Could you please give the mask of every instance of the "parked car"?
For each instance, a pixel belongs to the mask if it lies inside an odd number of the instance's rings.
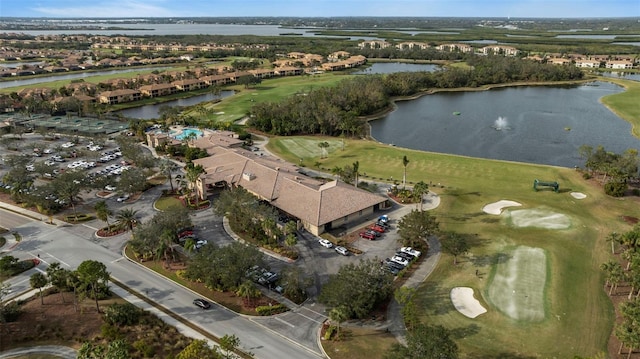
[[[378,220],[375,224],[376,225],[377,225],[386,229],[389,229],[390,228],[390,224],[387,222],[383,222]]]
[[[376,237],[380,237],[381,235],[381,233],[375,231],[370,229],[366,229],[365,232],[368,233],[369,233],[375,236]]]
[[[203,299],[195,299],[193,302],[193,304],[199,307],[204,310],[207,309],[211,308],[211,304],[207,301]]]
[[[401,257],[409,261],[411,261],[416,258],[411,255],[403,252],[398,251],[398,252],[395,253],[395,256]]]
[[[395,276],[396,275],[402,270],[395,267],[387,265],[385,265],[385,269],[386,269]]]
[[[389,219],[388,215],[382,215],[378,217],[378,221],[386,223],[389,223],[390,219]]]
[[[335,247],[336,252],[337,252],[342,255],[347,256],[349,255],[349,250],[348,252],[347,248],[340,246],[336,246],[338,247]]]
[[[420,257],[421,253],[420,251],[416,250],[411,247],[401,247],[400,250],[400,252],[406,253],[414,257]]]
[[[206,240],[198,240],[195,245],[195,248],[198,249],[202,248],[204,245],[208,244],[208,241]]]
[[[369,232],[360,232],[359,235],[362,238],[370,240],[374,240],[375,239],[375,235],[374,235]]]
[[[375,225],[373,225],[368,228],[379,233],[384,233],[385,231],[385,229],[383,227]]]
[[[106,185],[104,189],[108,191],[115,191],[116,189],[116,187],[112,185]]]
[[[262,285],[267,286],[274,283],[279,277],[278,274],[273,272],[268,271],[264,273],[263,273],[258,280],[258,283]]]
[[[326,239],[319,239],[319,243],[323,246],[327,248],[332,248],[333,246],[332,242],[331,242]]]
[[[121,196],[116,199],[118,203],[119,202],[123,202],[129,199],[131,197],[127,194],[125,194]]]
[[[406,259],[397,255],[396,255],[392,257],[391,260],[400,264],[404,266],[406,266],[409,264],[409,260]]]
[[[386,258],[383,262],[386,266],[395,268],[400,270],[404,269],[405,266],[392,260],[390,259],[392,258]]]

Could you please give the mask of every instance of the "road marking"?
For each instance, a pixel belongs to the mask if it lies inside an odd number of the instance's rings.
[[[61,260],[57,258],[51,254],[47,252],[44,254],[46,254],[52,258],[56,259],[56,260],[62,264],[63,264],[68,267],[72,267],[70,265]],[[46,262],[45,262],[45,263],[49,264]]]
[[[293,328],[296,326],[278,317],[275,317],[273,318]]]
[[[35,268],[36,270],[43,274],[46,274],[46,271],[44,271],[36,267]]]
[[[307,319],[319,324],[322,324],[322,322],[310,317],[305,315],[298,312],[295,313]]]
[[[121,261],[121,260],[125,258],[123,257],[121,257],[115,260],[111,261],[111,263],[117,263]]]
[[[88,225],[86,224],[81,224],[84,226],[93,230],[98,231],[99,229]]]
[[[328,318],[327,316],[319,312],[313,310],[307,307],[301,307],[301,309],[307,310],[316,314],[323,318]]]

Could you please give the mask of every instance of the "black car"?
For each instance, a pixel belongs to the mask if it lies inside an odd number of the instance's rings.
[[[193,304],[199,307],[204,310],[205,309],[209,309],[211,306],[211,304],[207,301],[203,299],[195,299],[193,302]]]
[[[404,269],[404,266],[398,263],[393,261],[389,258],[386,258],[383,262],[386,266],[400,270]]]

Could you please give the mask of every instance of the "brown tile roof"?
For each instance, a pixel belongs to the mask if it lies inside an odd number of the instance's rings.
[[[203,177],[207,183],[215,183],[221,181],[225,181],[242,187],[264,199],[268,200],[276,207],[315,226],[319,226],[350,215],[385,201],[384,197],[362,190],[341,182],[335,181],[324,183],[312,178],[299,174],[296,166],[286,162],[259,157],[250,152],[242,150],[225,149],[220,147],[212,147],[207,150],[213,155],[206,158],[194,160],[194,164],[201,164],[207,173]]]

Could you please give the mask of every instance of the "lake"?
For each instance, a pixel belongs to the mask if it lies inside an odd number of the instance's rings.
[[[436,71],[440,69],[440,65],[428,64],[405,63],[403,62],[396,62],[394,63],[373,63],[369,66],[360,70],[353,72],[353,74],[385,74],[401,72],[419,72],[421,71],[432,72]]]
[[[570,167],[585,165],[577,152],[581,145],[604,146],[607,150],[620,153],[630,148],[640,149],[640,141],[631,135],[631,125],[614,114],[597,101],[603,96],[621,92],[622,88],[611,83],[596,82],[591,84],[572,87],[516,87],[474,92],[438,93],[410,101],[398,102],[397,109],[382,119],[370,122],[372,136],[378,141],[417,150],[454,154],[475,157]]]
[[[159,117],[159,111],[162,106],[192,106],[204,102],[225,98],[233,95],[234,91],[221,91],[220,94],[216,95],[212,93],[208,93],[187,98],[169,101],[158,104],[153,104],[136,107],[118,111],[113,112],[122,115],[128,118],[143,119],[155,119]]]
[[[163,67],[141,67],[130,69],[107,70],[103,71],[80,71],[54,75],[29,78],[25,79],[17,78],[13,80],[8,80],[0,81],[0,89],[44,83],[64,80],[81,79],[95,76],[116,74],[134,72],[146,72],[156,70],[160,71],[171,68],[165,66]]]

